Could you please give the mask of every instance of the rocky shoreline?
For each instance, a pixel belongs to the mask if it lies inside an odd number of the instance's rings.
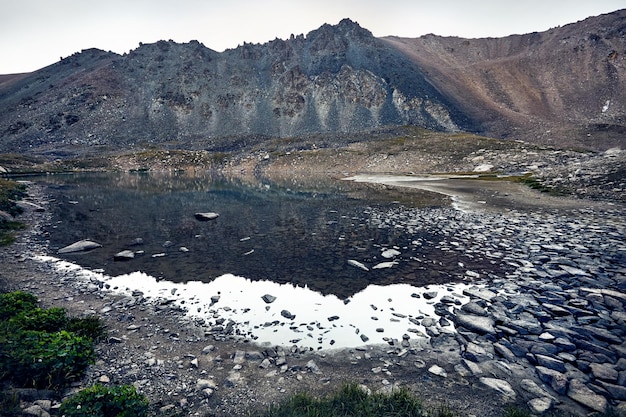
[[[528,407],[535,414],[558,408],[581,416],[610,407],[626,412],[626,254],[624,207],[595,204],[586,208],[504,213],[464,212],[448,209],[430,213],[429,222],[441,221],[444,250],[457,251],[467,257],[480,257],[510,267],[507,276],[468,277],[475,284],[463,293],[470,301],[463,304],[451,293],[435,304],[436,317],[415,317],[427,333],[389,340],[386,345],[368,345],[361,348],[312,352],[296,347],[259,346],[232,333],[188,318],[178,305],[145,297],[139,293],[124,296],[107,291],[100,282],[85,280],[74,270],[60,271],[32,258],[48,254],[37,237],[47,220],[47,212],[29,210],[24,219],[32,226],[10,247],[1,249],[0,283],[7,288],[27,290],[38,296],[44,306],[63,306],[76,315],[99,314],[110,329],[108,342],[98,345],[98,362],[89,369],[82,386],[97,383],[133,383],[163,413],[179,412],[183,415],[234,415],[271,404],[296,392],[324,393],[348,381],[362,383],[375,392],[405,385],[430,405],[446,404],[461,415],[501,416],[503,404],[510,403]],[[420,227],[420,213],[405,211],[394,213],[372,213],[372,219],[384,227]],[[32,184],[29,193],[33,203],[46,208],[45,191]],[[41,393],[32,393],[25,407],[41,406]],[[458,332],[441,331],[453,323]]]

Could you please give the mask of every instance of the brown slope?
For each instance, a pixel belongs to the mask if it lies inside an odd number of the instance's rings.
[[[428,35],[413,39],[394,37],[382,38],[391,46],[402,51],[421,67],[432,84],[481,126],[485,134],[500,137],[510,137],[550,143],[573,144],[602,148],[625,144],[626,118],[626,9],[543,32],[497,38],[469,39]]]

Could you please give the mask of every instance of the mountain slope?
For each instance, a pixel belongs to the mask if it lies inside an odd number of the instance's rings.
[[[589,143],[606,141],[606,146],[622,143],[626,128],[626,9],[543,32],[488,39],[467,39],[429,35],[414,39],[391,37],[383,38],[388,44],[409,56],[424,71],[431,82],[482,128],[482,132],[499,137],[510,137],[558,143],[564,140],[564,135],[576,136]]]

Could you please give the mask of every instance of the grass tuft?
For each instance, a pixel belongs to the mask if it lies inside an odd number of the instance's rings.
[[[299,393],[292,396],[280,404],[269,407],[266,411],[250,415],[256,417],[401,417],[453,417],[454,415],[447,407],[443,406],[436,410],[430,410],[424,407],[421,401],[414,396],[406,389],[400,389],[388,394],[370,394],[357,384],[347,384],[338,392],[326,397],[317,398],[305,393]]]

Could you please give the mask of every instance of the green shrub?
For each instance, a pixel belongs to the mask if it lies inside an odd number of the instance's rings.
[[[29,330],[21,330],[13,332],[4,338],[0,339],[2,346],[0,353],[0,379],[8,379],[20,386],[57,389],[65,386],[69,382],[81,376],[84,371],[94,358],[93,342],[89,339],[64,330],[52,333]]]
[[[93,343],[104,335],[104,327],[99,318],[91,317],[82,319],[68,317],[65,309],[61,308],[42,309],[37,307],[37,299],[34,295],[20,291],[0,295],[0,381],[5,380],[22,387],[51,388],[58,389],[63,387],[73,380],[79,378],[94,358]]]
[[[29,330],[47,332],[57,332],[64,329],[68,321],[65,309],[59,308],[51,308],[47,309],[36,308],[23,311],[9,319],[8,324],[10,327],[16,330]]]
[[[79,336],[86,337],[94,342],[98,342],[106,336],[106,330],[102,321],[99,317],[93,316],[82,318],[69,318],[65,327],[67,331],[73,332]]]
[[[20,291],[15,291],[15,292],[0,294],[0,320],[4,321],[16,315],[21,312],[32,310],[36,308],[38,300],[34,295]]]
[[[94,385],[83,390],[63,402],[60,408],[60,414],[66,417],[143,417],[147,415],[149,403],[145,396],[136,392],[134,386],[130,385],[123,385],[110,387],[106,387],[101,385]]]

